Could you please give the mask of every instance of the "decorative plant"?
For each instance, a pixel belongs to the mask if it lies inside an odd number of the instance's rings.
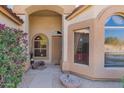
[[[22,77],[24,70],[24,63],[26,62],[27,54],[27,41],[26,39],[27,33],[24,33],[23,31],[8,27],[4,26],[6,25],[0,24],[0,87],[17,87],[18,83],[21,82]]]

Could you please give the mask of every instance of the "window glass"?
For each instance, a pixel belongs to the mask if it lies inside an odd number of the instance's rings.
[[[105,49],[105,67],[123,67],[124,65],[124,18],[122,16],[118,15],[114,15],[114,16],[109,17],[107,20],[105,24],[105,29],[104,27],[105,31],[105,45],[104,43]]]
[[[46,57],[47,55],[47,53],[48,41],[46,36],[42,34],[39,35],[34,38],[34,57]]]
[[[82,64],[89,65],[89,31],[85,29],[82,30],[78,31],[75,31],[74,34],[74,62],[77,63]]]

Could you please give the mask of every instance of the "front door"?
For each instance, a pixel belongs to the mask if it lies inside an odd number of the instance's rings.
[[[55,64],[60,64],[62,53],[62,36],[52,36],[52,63]]]

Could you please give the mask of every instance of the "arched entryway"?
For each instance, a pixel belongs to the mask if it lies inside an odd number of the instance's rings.
[[[55,6],[33,6],[26,9],[29,14],[29,43],[30,47],[29,49],[32,54],[33,52],[33,56],[34,60],[43,61],[47,64],[60,64],[62,56],[62,13],[63,11],[61,7]],[[42,48],[42,44],[45,40],[44,41],[40,40],[36,40],[44,37],[46,38],[43,38],[47,40],[46,47]],[[34,40],[36,44],[36,42],[39,42],[40,46],[39,47],[34,45]]]

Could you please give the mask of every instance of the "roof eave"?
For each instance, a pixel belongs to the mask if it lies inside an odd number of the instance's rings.
[[[13,13],[11,9],[7,8],[8,7],[4,5],[0,5],[0,11],[9,18],[16,23],[16,24],[21,25],[24,23],[22,19],[21,19],[14,13]]]
[[[67,20],[70,20],[74,18],[84,11],[92,5],[80,5],[80,6],[73,10],[71,14],[66,17]]]

